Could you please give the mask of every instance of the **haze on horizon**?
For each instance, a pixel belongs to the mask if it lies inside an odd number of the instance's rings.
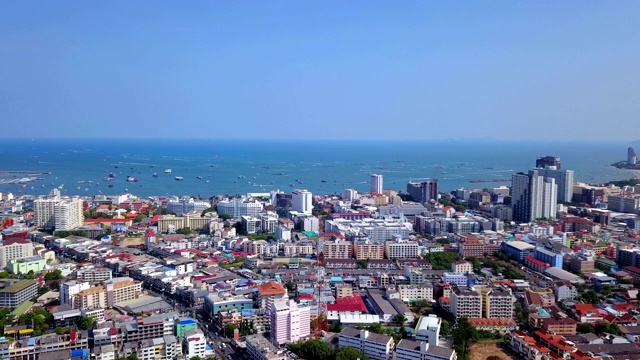
[[[84,137],[149,138],[154,137],[209,138],[404,138],[419,139],[468,138],[630,141],[640,139],[640,2],[568,1],[462,1],[456,2],[396,1],[190,1],[38,2],[4,2],[0,17],[0,114],[4,126],[3,137]]]

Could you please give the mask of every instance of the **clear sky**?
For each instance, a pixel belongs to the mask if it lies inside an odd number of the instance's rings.
[[[640,140],[640,1],[281,1],[126,1],[3,1],[0,13],[0,115],[4,137],[78,137],[339,138],[450,138]]]

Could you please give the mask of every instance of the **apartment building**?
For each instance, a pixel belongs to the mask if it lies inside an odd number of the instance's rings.
[[[31,299],[37,295],[37,281],[24,279],[19,281],[11,280],[4,280],[0,281],[1,288],[0,291],[0,308],[15,308],[19,306],[24,302]]]
[[[205,358],[206,346],[206,338],[204,334],[200,329],[196,329],[186,331],[185,336],[183,340],[183,353],[187,359],[191,359],[197,357],[203,359]]]
[[[98,285],[81,291],[73,295],[72,306],[75,309],[84,309],[103,308],[107,307],[107,293],[104,286]]]
[[[418,342],[402,338],[396,347],[396,360],[457,360],[457,355],[455,350],[435,345],[432,345],[426,342]]]
[[[109,280],[112,278],[112,270],[108,268],[101,267],[95,268],[80,270],[77,271],[77,280],[93,283],[101,282]]]
[[[508,289],[500,288],[490,288],[485,291],[486,288],[480,290],[483,297],[482,309],[484,318],[493,319],[512,319],[514,315],[514,308],[516,300],[512,293]]]
[[[83,201],[77,197],[72,199],[65,199],[54,204],[54,215],[55,229],[56,231],[69,230],[82,226],[84,221],[83,210]]]
[[[451,284],[450,305],[450,311],[456,319],[464,317],[467,318],[482,318],[482,296],[477,292],[472,290],[468,290],[458,286],[455,284]]]
[[[440,336],[440,331],[442,323],[442,319],[433,313],[428,316],[420,316],[420,317],[415,329],[415,335],[416,341],[421,342],[425,342],[431,345],[438,345]]]
[[[400,297],[404,302],[409,303],[414,302],[420,300],[433,301],[433,286],[430,281],[426,281],[422,283],[417,285],[398,285],[398,290]]]
[[[413,241],[401,240],[397,240],[393,241],[387,241],[385,244],[385,254],[388,259],[395,259],[418,258],[419,256],[419,252],[418,243]]]
[[[325,241],[323,248],[324,259],[351,259],[353,256],[353,245],[351,242],[337,239],[333,241]]]
[[[302,245],[294,244],[288,244],[284,246],[284,254],[286,257],[303,256],[309,255],[314,253],[314,246],[311,244]]]
[[[258,293],[257,294],[256,301],[259,307],[267,309],[271,308],[274,302],[285,301],[289,299],[288,294],[286,288],[282,284],[272,281],[266,282],[257,286]]]
[[[216,204],[218,213],[228,215],[233,217],[235,221],[240,221],[242,216],[252,216],[257,217],[259,213],[263,211],[263,204],[255,200],[243,199],[235,199],[231,200],[221,200]]]
[[[366,330],[360,330],[346,327],[339,335],[339,347],[351,347],[358,350],[371,359],[378,360],[388,360],[392,354],[394,343],[392,338],[387,335],[372,333]]]
[[[464,260],[459,260],[452,263],[451,269],[453,273],[462,274],[463,274],[473,273],[473,266],[471,263]]]
[[[384,259],[385,247],[383,243],[380,243],[367,241],[365,242],[355,242],[354,248],[355,256],[357,260],[379,260]]]
[[[271,343],[264,336],[257,334],[246,336],[246,352],[250,360],[287,360],[288,358],[285,354]]]
[[[132,278],[126,277],[114,278],[103,282],[106,292],[106,301],[108,307],[112,307],[116,304],[125,301],[137,298],[142,294],[142,282],[135,282]]]
[[[89,354],[82,350],[88,348],[88,335],[87,331],[71,331],[70,333],[61,335],[51,334],[35,337],[24,337],[20,340],[12,341],[4,337],[0,339],[0,353],[3,359],[70,359],[83,358]]]
[[[158,338],[169,335],[173,335],[174,323],[175,318],[162,315],[153,315],[155,316],[144,317],[140,317],[128,322],[118,323],[117,326],[124,335],[124,342],[135,342],[148,339]]]
[[[74,295],[82,291],[86,290],[90,288],[90,284],[88,282],[72,281],[66,281],[61,284],[59,289],[60,297],[60,304],[68,304],[75,308],[73,305]]]
[[[35,224],[38,228],[46,230],[53,230],[55,227],[55,205],[62,200],[58,198],[52,198],[48,199],[42,198],[34,200],[34,214]]]
[[[0,245],[0,268],[6,268],[10,263],[13,260],[23,259],[32,257],[34,254],[34,250],[33,243],[29,242],[21,243],[23,242],[16,242],[9,245]]]
[[[353,296],[353,286],[349,284],[336,284],[335,289],[336,293],[336,297],[337,299],[346,298]]]
[[[287,301],[278,301],[273,303],[271,307],[271,342],[276,346],[281,346],[285,344],[297,342],[310,336],[310,307],[301,307],[292,299]]]

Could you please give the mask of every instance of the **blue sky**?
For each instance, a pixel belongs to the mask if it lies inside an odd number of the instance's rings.
[[[622,1],[184,1],[5,1],[0,12],[0,113],[5,137],[65,137],[306,138],[474,138],[574,140],[640,140],[640,2]]]

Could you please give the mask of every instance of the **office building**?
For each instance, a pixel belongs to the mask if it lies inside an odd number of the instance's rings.
[[[370,177],[370,191],[373,195],[373,193],[382,194],[383,192],[383,175],[377,174],[371,174]]]
[[[640,197],[629,195],[622,195],[612,195],[608,196],[607,201],[607,205],[608,209],[614,211],[618,212],[633,213],[640,208]]]
[[[296,342],[309,337],[311,328],[310,323],[310,307],[299,307],[297,303],[293,300],[287,301],[278,301],[273,303],[271,307],[271,341],[276,346],[281,346],[285,344]]]
[[[292,191],[292,210],[304,214],[311,214],[313,209],[313,205],[312,200],[313,197],[311,192],[305,189],[297,189]]]
[[[345,327],[339,335],[339,347],[351,347],[356,349],[371,359],[378,360],[388,360],[392,354],[394,343],[392,338],[387,335],[373,333],[366,330],[358,330],[354,328]]]
[[[533,245],[523,241],[504,241],[501,245],[501,249],[515,260],[521,262],[523,262],[526,257],[532,256],[536,247]]]
[[[83,201],[78,198],[73,199],[65,199],[54,204],[54,214],[55,230],[58,231],[72,230],[83,225],[84,218],[83,213]]]
[[[552,219],[556,217],[557,209],[557,186],[554,178],[541,176],[540,169],[529,170],[529,174],[519,173],[512,176],[512,198],[513,220],[523,222],[530,222],[540,218],[545,218]]]
[[[5,268],[13,260],[23,259],[27,258],[31,258],[34,254],[34,250],[33,243],[29,242],[25,243],[19,243],[18,242],[8,245],[0,245],[0,268]]]
[[[5,279],[0,281],[0,308],[15,308],[19,306],[24,302],[31,299],[37,295],[37,282],[34,280],[7,280]]]
[[[408,194],[412,197],[414,201],[422,203],[430,202],[428,201],[433,200],[438,200],[438,179],[431,179],[433,180],[424,181],[417,183],[408,182],[406,190]],[[467,197],[465,200],[469,199]]]
[[[551,156],[543,156],[545,157],[540,157],[536,159],[535,167],[538,168],[542,168],[553,167],[559,170],[561,169],[561,161],[559,157]]]
[[[536,247],[534,253],[534,258],[545,263],[550,265],[552,267],[563,268],[563,255],[550,250],[543,247]]]
[[[452,288],[450,296],[450,311],[456,319],[463,318],[482,318],[482,297],[478,292],[471,290],[467,290],[466,288],[452,284],[451,287]]]
[[[457,355],[455,350],[444,347],[433,345],[423,341],[419,342],[406,339],[401,339],[396,348],[396,353],[395,360],[457,360]]]

